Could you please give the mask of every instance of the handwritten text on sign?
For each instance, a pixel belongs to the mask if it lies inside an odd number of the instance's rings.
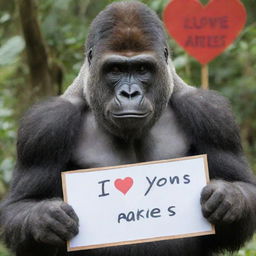
[[[201,4],[200,0],[172,0],[165,8],[163,16],[164,22],[169,33],[185,50],[202,64],[208,63],[224,51],[235,39],[243,28],[246,22],[246,11],[242,3],[238,0],[210,0],[208,4],[205,6]]]
[[[65,201],[73,207],[77,214],[80,220],[80,225],[79,234],[68,243],[68,251],[111,246],[116,245],[137,243],[175,238],[210,234],[214,233],[212,226],[204,219],[201,212],[200,199],[200,194],[203,187],[207,184],[208,178],[207,162],[205,154],[200,156],[190,157],[173,160],[169,160],[122,166],[92,169],[67,172],[62,174],[64,197]]]

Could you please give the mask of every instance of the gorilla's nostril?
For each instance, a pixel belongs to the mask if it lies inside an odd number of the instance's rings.
[[[126,92],[128,91],[122,90],[119,94],[120,96],[131,99],[132,98],[134,98],[142,94],[138,91]]]
[[[123,90],[120,92],[120,95],[126,98],[130,98],[130,93],[127,92]]]
[[[138,91],[133,91],[135,92],[132,92],[130,96],[132,98],[140,95],[142,94]]]

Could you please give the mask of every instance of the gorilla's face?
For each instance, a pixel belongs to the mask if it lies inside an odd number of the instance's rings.
[[[158,58],[155,53],[151,52],[139,53],[135,54],[130,52],[122,53],[114,53],[110,53],[104,54],[92,62],[90,69],[94,71],[90,73],[90,78],[88,82],[88,89],[90,106],[94,112],[98,122],[106,128],[112,133],[122,137],[135,137],[139,135],[148,128],[152,126],[159,117],[166,106],[171,93],[171,83],[167,69],[167,64],[162,56]]]

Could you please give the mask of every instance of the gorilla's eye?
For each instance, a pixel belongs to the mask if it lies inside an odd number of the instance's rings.
[[[110,68],[110,72],[116,74],[120,73],[121,71],[119,67],[117,66],[113,66]]]
[[[140,65],[137,70],[137,72],[141,73],[139,74],[144,74],[148,71],[145,65]]]

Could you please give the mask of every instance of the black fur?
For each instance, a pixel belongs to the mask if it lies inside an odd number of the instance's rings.
[[[69,160],[69,155],[76,139],[80,122],[80,114],[84,109],[78,109],[69,103],[59,98],[56,98],[47,102],[34,106],[24,117],[20,128],[18,142],[18,161],[13,180],[10,194],[2,205],[1,218],[2,225],[5,231],[4,236],[5,240],[9,246],[17,251],[21,250],[21,255],[54,255],[55,248],[38,244],[26,235],[25,224],[26,217],[36,202],[46,198],[61,197],[60,174]],[[221,179],[229,181],[240,181],[255,184],[255,179],[249,170],[242,153],[238,132],[234,120],[225,100],[215,93],[198,90],[195,90],[181,96],[177,93],[172,96],[170,103],[189,136],[194,138],[193,145],[194,154],[208,153],[210,174],[212,179]],[[236,250],[254,233],[256,219],[254,202],[251,209],[245,210],[244,218],[238,223],[233,223],[229,225],[216,226],[218,235],[195,238],[191,238],[168,241],[93,250],[71,253],[70,255],[129,255],[170,255],[175,256],[186,255],[194,255],[201,256],[211,255],[211,251],[220,251],[224,249]],[[28,245],[35,249],[36,254],[31,251],[26,251]],[[27,146],[33,157],[29,157],[25,150]],[[252,198],[256,201],[256,197],[252,188]],[[64,250],[56,255],[67,255]],[[36,133],[32,134],[33,129]]]
[[[174,94],[171,100],[171,104],[175,110],[177,115],[188,135],[193,140],[192,144],[193,154],[207,154],[210,174],[210,178],[232,182],[242,182],[251,184],[252,189],[256,184],[256,180],[249,167],[243,153],[238,129],[230,108],[229,104],[225,98],[213,91],[207,91],[198,89],[191,92],[179,95],[179,93]],[[256,224],[255,211],[244,211],[244,219],[234,225],[216,225],[217,235],[203,238],[202,241],[215,251],[226,249],[233,251],[238,249],[251,237],[255,230]],[[256,198],[255,192],[252,192],[252,198]]]
[[[19,250],[29,242],[33,247],[35,242],[26,236],[26,219],[36,202],[40,202],[40,200],[55,197],[62,198],[60,173],[65,169],[70,157],[74,143],[79,133],[80,120],[82,111],[66,100],[57,97],[36,105],[28,111],[22,119],[20,128],[18,133],[17,152],[17,163],[14,172],[9,195],[5,201],[1,204],[1,209],[5,209],[1,213],[1,221],[2,227],[5,231],[2,235],[7,244],[11,249],[18,250],[17,255],[19,255]],[[43,249],[44,246],[37,245],[41,248],[42,255],[47,255]],[[25,255],[30,255],[25,249]]]
[[[107,48],[115,51],[128,49],[129,50],[142,51],[155,49],[153,50],[164,48],[168,49],[168,45],[166,39],[166,35],[161,22],[155,13],[144,4],[136,1],[129,1],[128,5],[126,1],[111,4],[105,9],[95,18],[91,25],[86,45],[86,52],[89,52],[91,48],[97,52]],[[128,26],[133,27],[134,23],[139,29],[132,40],[125,40],[117,33],[121,33],[123,28]],[[116,35],[113,37],[113,33]]]

